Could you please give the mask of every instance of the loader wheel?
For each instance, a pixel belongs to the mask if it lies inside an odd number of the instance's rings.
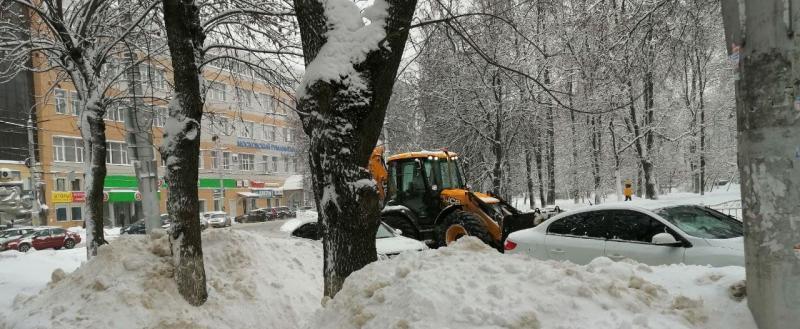
[[[437,234],[438,246],[445,246],[450,244],[460,238],[467,235],[476,237],[488,245],[493,247],[493,242],[482,220],[472,213],[460,210],[457,210],[447,216],[439,227]]]
[[[387,215],[389,216],[383,217],[383,221],[388,225],[393,228],[398,229],[402,231],[402,236],[414,239],[419,239],[418,235],[417,230],[411,222],[407,218],[395,215]]]

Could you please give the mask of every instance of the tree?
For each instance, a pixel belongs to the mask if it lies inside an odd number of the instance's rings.
[[[55,72],[55,82],[67,81],[74,86],[82,110],[78,120],[84,143],[86,206],[85,222],[87,238],[87,258],[96,255],[98,246],[105,244],[102,219],[103,209],[103,187],[106,174],[106,142],[104,116],[108,107],[120,100],[110,90],[118,87],[127,66],[116,67],[121,44],[135,33],[141,33],[140,24],[149,17],[158,1],[145,1],[127,4],[124,8],[115,1],[95,0],[73,1],[65,5],[61,0],[28,1],[24,0],[0,0],[0,52],[4,59],[18,63],[10,68],[18,70],[32,70],[36,72]],[[30,26],[3,19],[1,15],[21,15],[20,8],[29,14]],[[8,70],[2,74],[14,74],[15,70]]]
[[[800,75],[797,69],[800,50],[796,46],[794,27],[797,20],[791,9],[800,6],[800,1],[757,0],[725,1],[721,4],[727,45],[740,77],[736,83],[736,95],[738,131],[738,161],[742,184],[742,204],[744,212],[745,246],[748,304],[760,329],[795,328],[800,321],[800,271],[798,230],[800,197],[800,121],[797,116],[800,100],[796,83]]]
[[[324,296],[333,297],[340,289],[348,275],[377,259],[374,236],[380,221],[380,209],[376,187],[367,169],[368,159],[379,137],[416,4],[416,0],[376,0],[362,15],[354,3],[348,0],[294,0],[301,36],[306,69],[304,79],[297,93],[298,109],[304,130],[310,139],[309,164],[323,237],[324,265]],[[368,19],[371,23],[364,25],[363,18]]]

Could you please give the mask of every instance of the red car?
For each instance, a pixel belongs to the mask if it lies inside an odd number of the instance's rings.
[[[81,242],[81,238],[79,234],[73,233],[61,228],[40,228],[17,239],[5,242],[0,249],[3,250],[15,249],[21,252],[26,252],[33,248],[37,250],[52,248],[57,250],[62,248],[71,249]]]

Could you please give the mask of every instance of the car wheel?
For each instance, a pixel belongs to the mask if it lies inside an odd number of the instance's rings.
[[[64,246],[65,249],[73,249],[75,245],[75,241],[71,239],[69,239],[65,241]]]
[[[19,244],[18,251],[19,251],[24,253],[29,251],[31,247],[29,244],[21,244],[20,246]]]
[[[401,230],[403,236],[414,239],[419,239],[417,230],[415,226],[410,222],[410,220],[404,217],[395,215],[389,215],[383,218],[383,220],[386,224],[392,227],[392,228]]]
[[[491,237],[482,220],[472,213],[460,210],[457,210],[447,216],[437,228],[437,242],[438,246],[446,246],[460,238],[467,235],[476,237],[488,245],[494,247],[494,242]]]

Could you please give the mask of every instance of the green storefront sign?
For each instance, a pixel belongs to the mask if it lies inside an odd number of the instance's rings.
[[[136,196],[138,186],[138,182],[134,176],[108,175],[104,182],[105,193],[109,196],[107,202],[132,202],[137,201]],[[220,188],[220,179],[201,178],[198,182],[198,188],[209,189],[215,189]],[[224,188],[237,188],[236,180],[232,179],[223,179]],[[166,188],[166,183],[162,183],[162,188]]]

